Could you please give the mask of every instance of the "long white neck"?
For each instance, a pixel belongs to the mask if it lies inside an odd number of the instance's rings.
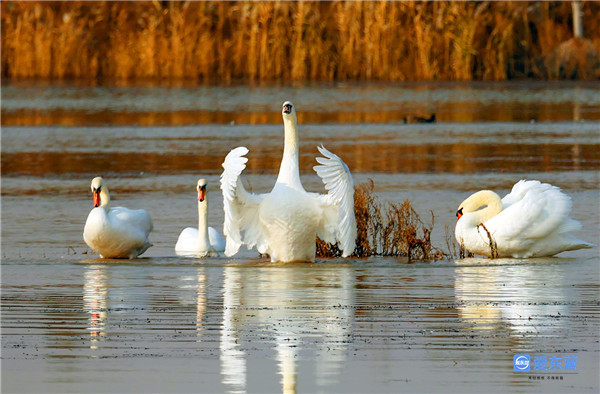
[[[100,193],[100,206],[104,208],[107,212],[110,208],[110,194],[107,186],[103,186]]]
[[[289,118],[284,118],[284,149],[283,156],[276,184],[283,184],[289,187],[297,189],[303,189],[300,181],[299,168],[299,150],[297,130],[297,121],[295,115]]]
[[[208,231],[208,223],[207,219],[208,209],[208,201],[206,196],[204,202],[198,201],[198,215],[199,219],[198,226],[198,245],[200,251],[211,251],[212,249],[209,238]]]

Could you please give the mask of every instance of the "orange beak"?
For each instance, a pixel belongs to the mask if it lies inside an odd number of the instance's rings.
[[[100,195],[100,191],[98,190],[93,190],[93,206],[95,207],[99,207],[101,203]]]
[[[458,210],[456,214],[457,218],[457,220],[455,224],[455,228],[457,226],[458,222],[463,215],[462,208]]]
[[[205,190],[201,188],[199,189],[198,190],[198,200],[201,202],[203,202],[205,198]]]

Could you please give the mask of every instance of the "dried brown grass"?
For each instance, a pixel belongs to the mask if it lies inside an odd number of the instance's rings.
[[[355,187],[355,214],[357,225],[357,232],[356,247],[353,255],[357,257],[380,256],[403,256],[408,257],[409,261],[418,260],[438,260],[449,257],[431,244],[431,234],[434,224],[434,217],[432,212],[430,225],[425,224],[417,213],[412,207],[410,201],[406,200],[402,203],[380,202],[374,193],[374,184],[372,180]],[[317,257],[339,257],[341,253],[337,245],[328,244],[317,238]]]
[[[251,81],[358,80],[501,80],[526,77],[541,78],[598,78],[598,66],[584,55],[579,57],[586,65],[577,67],[571,72],[557,73],[555,53],[560,44],[571,38],[571,2],[553,2],[351,1],[195,2],[185,1],[160,2],[2,1],[2,76],[12,78],[69,78],[133,80],[155,79],[229,82],[235,80]],[[600,3],[587,1],[583,3],[583,17],[588,53],[600,52]]]
[[[448,252],[446,256],[454,258],[458,258],[462,259],[468,257],[474,257],[474,254],[465,249],[463,244],[456,241],[454,234],[450,230],[448,226],[445,226],[445,239],[446,245]]]

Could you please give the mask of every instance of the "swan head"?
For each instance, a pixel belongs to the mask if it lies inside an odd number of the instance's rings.
[[[102,200],[101,195],[106,196],[107,190],[102,177],[95,177],[91,183],[91,187],[93,198],[93,206],[98,207],[109,202]]]
[[[198,201],[201,202],[205,201],[207,195],[206,193],[207,183],[205,179],[199,179],[197,183]]]
[[[287,101],[283,103],[282,108],[282,113],[284,120],[295,120],[296,118],[296,113],[295,108],[292,102],[291,101]]]
[[[488,190],[483,190],[473,194],[461,203],[456,211],[457,221],[460,220],[462,216],[469,213],[478,212],[479,219],[482,223],[502,211],[502,203],[500,197],[495,192]]]

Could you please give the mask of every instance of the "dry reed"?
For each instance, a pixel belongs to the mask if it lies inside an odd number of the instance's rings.
[[[434,218],[432,213],[431,225],[426,225],[407,200],[400,204],[389,202],[382,204],[373,192],[375,186],[372,181],[356,186],[354,203],[357,226],[357,232],[356,247],[353,255],[357,257],[380,256],[406,256],[410,260],[437,260],[449,257],[431,244],[431,233],[434,223]],[[339,257],[341,253],[337,245],[328,244],[317,238],[317,257]]]
[[[576,66],[563,71],[562,60],[570,51],[558,47],[571,38],[571,2],[470,2],[356,1],[190,2],[131,2],[1,1],[2,45],[2,76],[10,78],[79,78],[103,80],[110,79],[130,81],[148,79],[187,80],[195,82],[267,81],[340,80],[503,80],[513,78],[598,78],[600,67],[598,54],[600,46],[600,2],[583,1],[584,31],[588,38],[579,53]]]
[[[448,226],[445,226],[445,237],[446,245],[448,252],[446,255],[447,257],[458,258],[462,259],[469,257],[474,257],[475,255],[467,250],[465,248],[461,241],[460,245],[456,240],[453,233],[451,233]]]

